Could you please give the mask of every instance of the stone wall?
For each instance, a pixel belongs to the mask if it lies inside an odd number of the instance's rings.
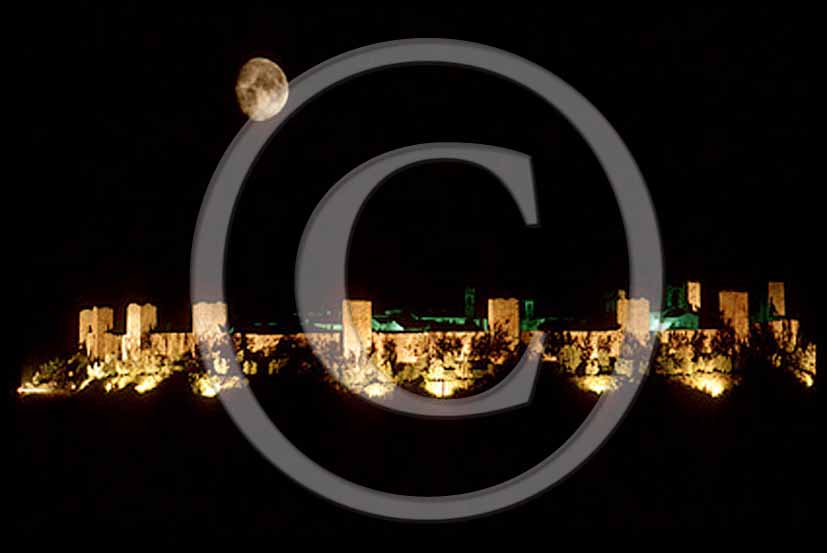
[[[92,309],[85,309],[79,312],[79,321],[78,344],[79,348],[86,349],[88,335],[93,332],[93,322]]]
[[[151,333],[149,336],[149,346],[152,352],[168,357],[174,360],[179,359],[188,354],[193,355],[195,354],[196,343],[195,334],[187,332],[166,332],[162,333]]]
[[[506,335],[514,340],[519,340],[520,336],[520,328],[519,301],[514,298],[496,298],[488,300],[488,326],[489,330],[493,331],[499,327],[505,330]]]
[[[228,321],[227,307],[226,303],[220,302],[197,302],[192,307],[192,331],[198,340],[213,335],[221,328],[226,328]]]
[[[377,354],[382,358],[387,356],[387,347],[393,347],[397,363],[412,364],[430,355],[433,346],[439,339],[457,339],[460,345],[459,355],[467,355],[471,352],[474,340],[486,335],[486,331],[449,331],[443,332],[395,333],[373,333],[373,345]]]
[[[719,307],[722,325],[734,329],[737,342],[744,342],[749,338],[748,292],[730,291],[721,291],[719,294]]]
[[[779,320],[768,321],[767,325],[776,342],[780,348],[789,351],[794,350],[798,344],[799,332],[799,321],[794,319],[781,319]]]
[[[147,341],[149,333],[157,327],[157,308],[151,304],[140,305],[132,303],[128,305],[126,315],[126,334],[123,336],[121,345],[122,351],[122,359],[126,360],[133,356],[142,349],[142,343]]]
[[[543,352],[543,361],[559,364],[565,371],[573,373],[582,368],[585,374],[594,374],[613,370],[615,361],[619,358],[624,337],[623,331],[619,330],[567,330],[547,336]],[[523,342],[527,342],[533,337],[527,333],[523,333]]]
[[[345,356],[353,355],[358,357],[363,352],[368,351],[372,342],[372,306],[370,301],[362,300],[343,300],[342,305],[342,349]]]
[[[293,340],[301,342],[306,342],[309,346],[322,348],[339,346],[340,336],[340,332],[316,332],[312,333],[284,334],[237,334],[236,336],[242,340],[245,345],[245,349],[252,353],[260,353],[266,356],[272,355],[277,349],[280,343],[284,340]]]
[[[94,307],[90,309],[82,310],[79,316],[79,345],[89,357],[102,359],[108,356],[116,356],[120,351],[120,343],[118,338],[113,340],[111,332],[113,328],[114,316],[113,309],[106,307]]]
[[[712,353],[712,345],[714,340],[720,332],[716,329],[670,329],[659,332],[659,340],[660,344],[666,344],[671,348],[682,348],[684,344],[690,344],[694,343],[697,346],[700,353],[708,354]]]
[[[275,351],[282,340],[289,336],[284,334],[270,334],[266,335],[258,334],[246,334],[243,339],[247,350],[253,353],[260,353],[266,356],[270,355]]]
[[[641,342],[645,342],[648,338],[649,334],[649,315],[650,307],[649,300],[644,298],[626,298],[624,293],[617,301],[617,323],[621,330],[629,333]]]
[[[786,315],[785,297],[784,282],[768,282],[768,299],[769,315],[772,317],[785,317]]]
[[[351,353],[368,350],[371,346],[381,358],[387,356],[389,347],[393,347],[397,364],[412,364],[441,355],[438,346],[445,340],[456,341],[459,347],[452,355],[462,357],[470,355],[475,340],[488,335],[494,328],[502,327],[510,339],[528,344],[536,336],[544,336],[538,331],[519,333],[519,303],[515,298],[488,300],[489,331],[371,332],[372,308],[370,301],[348,300],[343,303],[343,331],[302,334],[235,334],[236,343],[251,353],[274,354],[284,339],[304,341],[324,349],[333,348],[338,352]],[[112,308],[96,307],[79,313],[79,346],[92,358],[102,359],[120,356],[124,361],[145,350],[174,359],[195,353],[197,339],[227,326],[227,305],[222,303],[198,303],[193,306],[193,332],[154,332],[158,322],[157,309],[151,304],[130,304],[126,310],[126,333],[121,336],[112,333],[114,318]],[[649,302],[645,299],[628,299],[621,293],[617,303],[617,318],[621,328],[612,330],[567,330],[545,335],[544,359],[593,374],[607,371],[620,356],[625,331],[642,342],[649,338]],[[718,329],[666,330],[659,334],[660,345],[656,352],[663,360],[667,371],[689,371],[701,366],[718,370],[709,360],[716,357],[713,347]],[[725,326],[734,328],[738,340],[746,340],[749,334],[748,297],[745,292],[723,291],[719,294],[721,318]],[[791,352],[798,344],[799,325],[797,320],[779,319],[766,325],[781,347]],[[687,283],[688,304],[700,306],[700,286]],[[783,284],[780,289],[771,283],[768,291],[776,303],[776,311],[783,308]]]
[[[701,282],[689,281],[686,285],[686,297],[690,312],[696,313],[700,312],[701,304]]]

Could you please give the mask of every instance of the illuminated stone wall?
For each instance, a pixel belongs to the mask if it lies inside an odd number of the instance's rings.
[[[107,307],[95,307],[80,312],[79,319],[79,345],[88,357],[101,359],[118,355],[120,351],[120,343],[119,338],[110,333],[113,328],[114,317],[113,310]]]
[[[285,339],[306,342],[309,346],[322,348],[333,347],[338,348],[340,340],[340,332],[315,332],[313,333],[283,334],[237,334],[236,336],[242,338],[245,345],[245,349],[252,353],[260,353],[266,356],[272,355],[277,349],[280,343]]]
[[[792,351],[798,345],[799,329],[799,321],[794,319],[782,319],[778,320],[769,321],[767,325],[775,340],[779,347],[787,351]]]
[[[488,301],[489,331],[371,332],[371,301],[350,300],[343,303],[343,332],[324,332],[305,334],[234,334],[235,343],[247,351],[268,356],[277,353],[279,344],[286,339],[305,341],[331,352],[354,353],[372,346],[380,359],[387,356],[389,346],[394,349],[396,362],[410,365],[439,358],[444,355],[439,346],[447,340],[455,341],[459,347],[450,355],[466,360],[470,358],[474,341],[487,335],[500,325],[512,339],[528,345],[533,337],[544,335],[538,331],[519,333],[519,302],[515,299],[494,298]],[[195,353],[196,340],[227,326],[227,306],[223,303],[198,303],[193,306],[193,332],[155,332],[158,322],[157,308],[150,304],[140,305],[132,303],[126,308],[126,334],[119,336],[112,333],[114,318],[113,310],[105,306],[80,311],[78,343],[90,357],[100,359],[116,357],[126,360],[145,350],[174,360]],[[611,372],[621,353],[625,328],[642,342],[649,337],[649,302],[645,299],[628,299],[622,293],[617,303],[617,319],[623,327],[613,330],[566,330],[554,334],[559,342],[547,341],[543,351],[544,361],[558,362],[568,370],[593,375]],[[653,368],[672,374],[690,374],[694,371],[726,372],[730,370],[712,348],[720,331],[713,329],[695,330],[667,330],[661,331]],[[748,297],[745,292],[723,291],[719,294],[722,322],[735,330],[737,339],[745,340],[749,334]],[[798,345],[799,322],[795,320],[782,319],[769,322],[766,327],[781,348],[791,351]],[[700,283],[688,282],[687,299],[690,306],[700,306]],[[783,283],[769,283],[769,296],[783,309]]]
[[[649,331],[649,315],[650,307],[649,300],[644,298],[634,298],[630,299],[622,296],[617,301],[617,323],[622,330],[627,332],[642,342],[648,339]]]
[[[122,350],[122,359],[126,360],[136,355],[142,348],[142,343],[148,341],[148,334],[157,327],[157,308],[151,304],[140,305],[134,303],[130,303],[127,308],[126,315],[126,333],[122,338],[121,344]]]
[[[716,341],[721,331],[717,329],[672,329],[660,331],[651,364],[652,368],[657,372],[669,375],[689,375],[708,372],[729,373],[733,371],[732,360],[728,352],[716,350]]]
[[[620,351],[623,340],[623,332],[611,330],[605,331],[571,330],[566,333],[578,344],[582,344],[589,352],[590,358],[597,358],[600,350],[605,350],[611,357],[619,357]]]
[[[157,327],[157,310],[156,306],[149,304],[140,305],[135,303],[130,303],[127,308],[126,315],[126,334],[132,336],[139,336],[147,334]]]
[[[427,358],[433,353],[434,344],[445,338],[458,340],[460,347],[457,354],[467,356],[471,352],[474,340],[487,334],[483,331],[452,331],[440,332],[403,333],[373,333],[373,345],[377,354],[381,358],[387,357],[387,347],[393,347],[397,363],[412,364]]]
[[[166,332],[162,333],[153,333],[149,334],[149,346],[153,352],[171,359],[176,360],[181,358],[188,354],[193,355],[195,354],[196,341],[193,333],[185,332]]]
[[[784,282],[768,282],[768,296],[769,316],[786,317],[785,297]]]
[[[255,353],[260,353],[264,355],[270,355],[275,351],[279,344],[287,335],[281,334],[270,334],[266,335],[258,334],[248,334],[244,336],[245,345],[248,351]]]
[[[722,324],[734,330],[737,341],[742,342],[747,340],[749,335],[748,293],[736,291],[721,291],[719,294],[719,307]]]
[[[342,304],[342,350],[345,356],[353,355],[358,356],[363,352],[369,351],[372,340],[372,307],[370,301],[362,300],[344,300]]]
[[[198,340],[216,334],[221,327],[226,329],[228,320],[227,309],[226,303],[220,302],[197,302],[192,307],[192,331]]]
[[[619,330],[565,330],[548,337],[543,352],[543,361],[559,364],[562,369],[569,373],[575,373],[578,369],[582,368],[585,374],[592,375],[613,370],[615,362],[619,358],[623,341],[623,332]],[[527,333],[523,333],[522,341],[527,344],[532,336]]]
[[[713,341],[719,332],[717,329],[670,329],[659,332],[659,342],[668,344],[673,348],[678,348],[683,347],[683,344],[695,344],[693,351],[696,349],[701,353],[711,353]]]
[[[686,283],[686,298],[691,312],[696,313],[700,312],[701,304],[701,283],[699,282],[690,281]]]
[[[518,341],[520,337],[520,328],[519,301],[514,298],[495,298],[488,300],[488,328],[492,331],[499,327],[504,329],[508,337]]]
[[[99,340],[99,349],[96,357],[103,359],[113,360],[119,358],[121,354],[121,336],[120,336],[107,332],[102,334]]]
[[[93,318],[91,309],[83,309],[79,315],[79,323],[78,344],[80,348],[85,350],[87,346],[87,338],[89,334],[93,332]]]
[[[394,347],[395,354],[399,363],[414,363],[426,356],[428,352],[430,338],[428,333],[377,333],[373,333],[373,344],[378,354],[384,358],[387,354],[386,348],[390,346]]]

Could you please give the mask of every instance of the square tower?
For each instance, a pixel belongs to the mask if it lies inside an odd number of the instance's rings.
[[[785,298],[785,290],[783,282],[768,282],[768,314],[770,318],[777,317],[781,318],[786,317]]]
[[[148,341],[148,335],[157,325],[157,308],[151,304],[147,304],[141,305],[132,303],[128,305],[126,315],[126,333],[122,339],[122,358],[126,360],[135,355],[138,351],[142,349],[142,344]]]
[[[192,305],[192,331],[195,337],[196,341],[217,336],[220,331],[226,328],[228,321],[227,303],[222,302],[199,302]]]
[[[113,328],[114,317],[112,308],[106,307],[94,307],[90,309],[82,310],[79,315],[79,348],[85,352],[88,357],[96,359],[102,359],[108,354],[117,354],[114,337],[110,332]]]
[[[737,291],[721,291],[719,294],[719,306],[721,321],[724,326],[734,329],[736,340],[740,342],[746,341],[749,335],[748,293]]]
[[[352,355],[358,358],[363,354],[368,352],[372,343],[372,305],[370,301],[364,300],[346,300],[342,301],[342,352],[345,357]]]
[[[648,339],[650,323],[650,303],[648,299],[642,298],[626,298],[624,293],[617,301],[617,323],[623,332],[628,332],[640,342],[644,342]]]
[[[466,287],[464,293],[464,315],[467,320],[470,320],[474,318],[476,313],[476,290],[472,287]]]
[[[701,283],[696,281],[688,281],[686,284],[686,295],[689,311],[693,313],[699,313],[701,306]]]
[[[520,335],[520,330],[519,301],[515,298],[495,298],[488,300],[488,323],[489,331],[494,331],[498,328],[504,329],[507,336],[513,339],[519,339]]]

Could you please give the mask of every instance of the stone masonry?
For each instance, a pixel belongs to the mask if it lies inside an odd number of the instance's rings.
[[[732,328],[735,333],[736,340],[742,342],[748,340],[749,332],[748,292],[732,291],[721,291],[719,294],[719,307],[722,324],[726,327]]]
[[[700,312],[701,304],[701,282],[689,281],[686,284],[686,291],[687,301],[690,311],[694,313]]]
[[[493,331],[499,327],[503,328],[508,337],[517,340],[520,338],[520,328],[519,301],[514,298],[497,298],[488,300],[488,320],[489,330]]]
[[[624,293],[617,301],[617,323],[622,330],[629,333],[641,342],[645,342],[649,334],[649,315],[650,307],[649,300],[644,298],[626,298]]]
[[[372,340],[372,305],[370,301],[362,300],[343,300],[342,305],[342,351],[345,356],[353,355],[358,357],[364,352],[369,351]]]
[[[119,348],[116,340],[110,339],[114,318],[113,309],[106,307],[95,307],[81,311],[79,318],[79,344],[89,357],[102,358],[116,354]]]
[[[135,356],[142,348],[142,343],[147,342],[149,333],[157,327],[157,310],[155,306],[151,304],[140,305],[135,303],[132,303],[127,306],[126,333],[122,340],[122,358],[125,360]]]
[[[228,321],[227,304],[217,302],[211,303],[200,302],[192,306],[192,326],[190,332],[157,332],[158,316],[156,307],[150,304],[129,304],[126,310],[126,332],[122,335],[113,334],[114,313],[110,307],[96,307],[79,312],[79,347],[89,358],[130,360],[143,350],[175,359],[196,352],[197,341],[227,327]],[[283,339],[297,339],[320,345],[336,347],[346,355],[360,354],[375,346],[377,352],[393,345],[398,362],[414,363],[429,355],[432,341],[446,337],[459,340],[464,351],[486,333],[482,330],[462,331],[395,332],[376,333],[372,331],[372,303],[365,300],[345,300],[342,305],[342,331],[304,334],[234,334],[240,344],[251,352],[257,351],[272,352]],[[628,298],[621,292],[617,301],[617,328],[610,330],[571,329],[565,332],[597,361],[603,353],[616,359],[625,332],[643,341],[649,338],[649,300],[642,298]],[[520,332],[520,302],[514,298],[493,298],[488,300],[488,333],[502,327],[511,340],[527,343],[531,333]],[[719,295],[720,312],[723,325],[734,329],[737,339],[742,342],[749,337],[748,298],[747,292],[723,291]],[[795,347],[798,337],[798,321],[790,319],[776,319],[767,326],[781,346],[787,349]],[[717,329],[701,329],[696,331],[679,330],[662,333],[661,337],[681,345],[700,332],[708,342],[717,333]],[[783,283],[769,283],[769,293],[777,312],[783,309]],[[688,282],[687,291],[690,306],[699,304],[692,301],[694,288],[700,296],[700,284],[694,287]]]
[[[769,315],[772,317],[786,317],[784,282],[768,282],[768,295]]]
[[[226,303],[220,302],[197,302],[192,307],[192,330],[196,340],[201,340],[204,338],[215,335],[222,328],[226,329],[228,320],[227,307]]]

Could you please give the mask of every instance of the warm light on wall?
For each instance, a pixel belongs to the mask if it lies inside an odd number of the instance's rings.
[[[434,397],[443,398],[451,397],[460,389],[464,387],[461,382],[446,380],[430,380],[425,382],[425,390]]]
[[[809,373],[801,371],[794,371],[796,378],[804,384],[808,388],[814,386],[814,380],[813,376]]]
[[[64,394],[68,392],[52,387],[43,385],[39,386],[32,385],[31,383],[27,383],[17,388],[17,393],[20,395],[49,395]]]
[[[618,380],[613,375],[594,375],[575,378],[575,383],[580,389],[600,395],[606,392],[615,390],[618,386]]]
[[[716,373],[702,373],[692,375],[679,377],[678,380],[684,384],[703,392],[714,398],[720,397],[725,392],[733,386],[735,382],[731,377]]]

